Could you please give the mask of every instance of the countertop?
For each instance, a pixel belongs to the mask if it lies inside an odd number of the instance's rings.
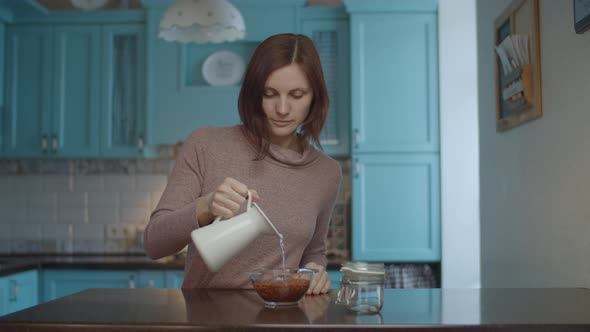
[[[182,331],[192,330],[207,331],[259,331],[263,330],[294,331],[308,330],[323,331],[357,330],[370,331],[408,331],[452,330],[457,331],[590,331],[590,289],[564,289],[385,289],[384,306],[379,314],[369,315],[358,315],[348,311],[344,306],[335,303],[337,289],[324,296],[305,296],[295,308],[270,309],[265,308],[262,301],[253,290],[114,289],[90,289],[18,312],[0,318],[0,331]]]
[[[11,274],[34,269],[107,269],[111,270],[124,269],[175,269],[180,270],[184,269],[184,265],[185,259],[181,256],[170,256],[157,260],[153,260],[143,255],[42,255],[34,256],[13,255],[9,256],[0,256],[0,277]]]
[[[153,260],[146,256],[141,254],[127,255],[38,255],[34,256],[16,255],[0,256],[0,277],[11,274],[34,269],[101,269],[118,270],[141,269],[166,269],[183,270],[185,261],[184,256],[180,255],[176,256],[170,256],[157,260]],[[327,266],[328,270],[340,270],[340,262],[329,262]]]

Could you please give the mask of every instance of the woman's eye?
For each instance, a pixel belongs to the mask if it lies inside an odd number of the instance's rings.
[[[273,91],[269,90],[265,90],[263,94],[264,97],[272,97],[276,94]]]
[[[298,99],[302,98],[305,94],[305,93],[301,91],[299,91],[291,93],[291,96],[296,99]]]

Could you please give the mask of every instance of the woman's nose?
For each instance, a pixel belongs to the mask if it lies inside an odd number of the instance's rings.
[[[278,102],[276,106],[276,112],[281,115],[287,115],[289,112],[290,107],[286,98],[281,98]]]

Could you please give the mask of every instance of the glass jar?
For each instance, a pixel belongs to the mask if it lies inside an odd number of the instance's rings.
[[[337,303],[343,304],[352,311],[360,313],[378,313],[381,309],[383,305],[384,295],[384,282],[385,272],[383,263],[351,262],[347,262],[342,264],[340,271],[342,272],[341,288],[338,294]]]

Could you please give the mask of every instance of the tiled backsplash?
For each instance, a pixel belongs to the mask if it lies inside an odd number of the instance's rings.
[[[0,161],[0,254],[15,253],[142,253],[141,242],[136,233],[143,230],[165,187],[172,162],[167,160],[44,160]],[[345,160],[341,162],[344,175],[340,196],[333,215],[328,244],[328,253],[335,257],[347,257],[349,245],[350,177],[350,162]]]

